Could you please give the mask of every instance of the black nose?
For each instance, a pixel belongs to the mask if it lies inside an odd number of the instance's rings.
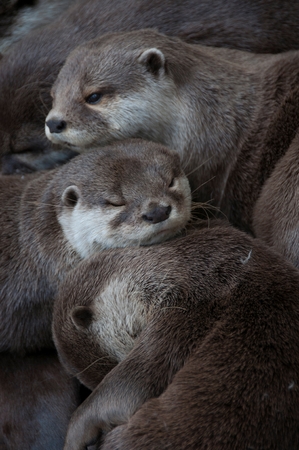
[[[51,119],[46,122],[46,124],[48,127],[51,133],[60,133],[64,131],[66,127],[67,123],[63,120]]]
[[[157,223],[164,221],[169,218],[169,216],[171,212],[171,206],[165,206],[167,207],[162,206],[158,206],[153,209],[147,213],[142,216],[143,219],[154,224]]]

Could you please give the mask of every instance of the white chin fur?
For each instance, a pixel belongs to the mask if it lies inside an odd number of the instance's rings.
[[[74,249],[82,258],[86,258],[98,251],[109,248],[148,245],[161,242],[177,234],[185,225],[186,221],[182,219],[178,220],[178,217],[170,219],[162,223],[154,225],[138,224],[134,227],[125,224],[112,231],[109,224],[120,211],[107,211],[103,212],[100,207],[92,209],[82,208],[79,204],[71,211],[65,210],[58,219],[63,230],[65,237]]]

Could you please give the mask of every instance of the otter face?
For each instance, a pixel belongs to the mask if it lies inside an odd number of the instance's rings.
[[[61,71],[52,89],[53,106],[46,119],[45,131],[47,136],[53,143],[73,146],[76,150],[81,151],[93,145],[104,145],[113,141],[133,137],[142,138],[167,144],[169,139],[166,130],[171,128],[173,114],[179,114],[176,99],[177,92],[171,78],[167,76],[165,56],[158,48],[149,48],[141,50],[125,50],[121,52],[118,48],[108,45],[102,49],[101,46],[79,47],[68,59]]]
[[[134,155],[125,155],[114,145],[110,153],[104,155],[101,151],[86,175],[86,183],[71,184],[64,189],[61,196],[61,207],[58,218],[65,237],[72,247],[82,258],[86,258],[95,252],[106,248],[147,245],[158,243],[168,239],[177,234],[185,227],[190,218],[191,204],[191,196],[189,182],[180,168],[178,155],[157,144],[139,141],[134,147],[139,151]],[[78,166],[82,164],[79,158]],[[126,146],[131,147],[128,142]]]

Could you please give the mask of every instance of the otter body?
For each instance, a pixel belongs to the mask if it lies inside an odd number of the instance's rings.
[[[53,333],[60,359],[70,373],[77,374],[81,381],[94,390],[87,400],[77,409],[71,420],[64,449],[80,450],[93,441],[102,449],[165,449],[170,447],[182,450],[217,449],[225,450],[254,448],[260,450],[296,449],[299,439],[298,383],[299,365],[299,273],[290,263],[262,243],[235,229],[216,225],[208,229],[203,229],[169,242],[148,248],[132,249],[118,249],[96,255],[82,262],[63,282],[54,309]]]
[[[50,151],[54,148],[44,135],[44,120],[51,106],[50,88],[70,51],[80,44],[108,32],[128,31],[145,28],[154,28],[165,34],[179,36],[183,39],[192,42],[200,42],[206,45],[224,46],[259,52],[276,52],[299,48],[299,31],[297,20],[299,13],[299,3],[295,0],[232,0],[225,2],[221,0],[190,0],[182,2],[178,0],[149,1],[129,0],[120,2],[116,0],[89,0],[79,1],[52,23],[27,35],[13,46],[2,58],[0,70],[0,156],[7,153],[36,152]]]
[[[178,156],[163,146],[136,140],[101,149],[78,157],[59,169],[38,175],[0,177],[1,214],[0,290],[1,307],[0,312],[0,351],[34,350],[51,345],[51,323],[53,300],[58,286],[68,270],[76,266],[81,259],[109,247],[148,245],[165,240],[180,232],[190,218],[191,196],[188,181],[180,168]]]

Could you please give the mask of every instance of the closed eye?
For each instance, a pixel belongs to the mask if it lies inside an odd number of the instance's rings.
[[[175,181],[175,177],[174,179],[173,177],[168,187],[170,188],[174,186]]]
[[[123,201],[119,201],[118,203],[118,201],[104,200],[104,204],[105,206],[109,206],[118,207],[125,206],[125,203]]]

